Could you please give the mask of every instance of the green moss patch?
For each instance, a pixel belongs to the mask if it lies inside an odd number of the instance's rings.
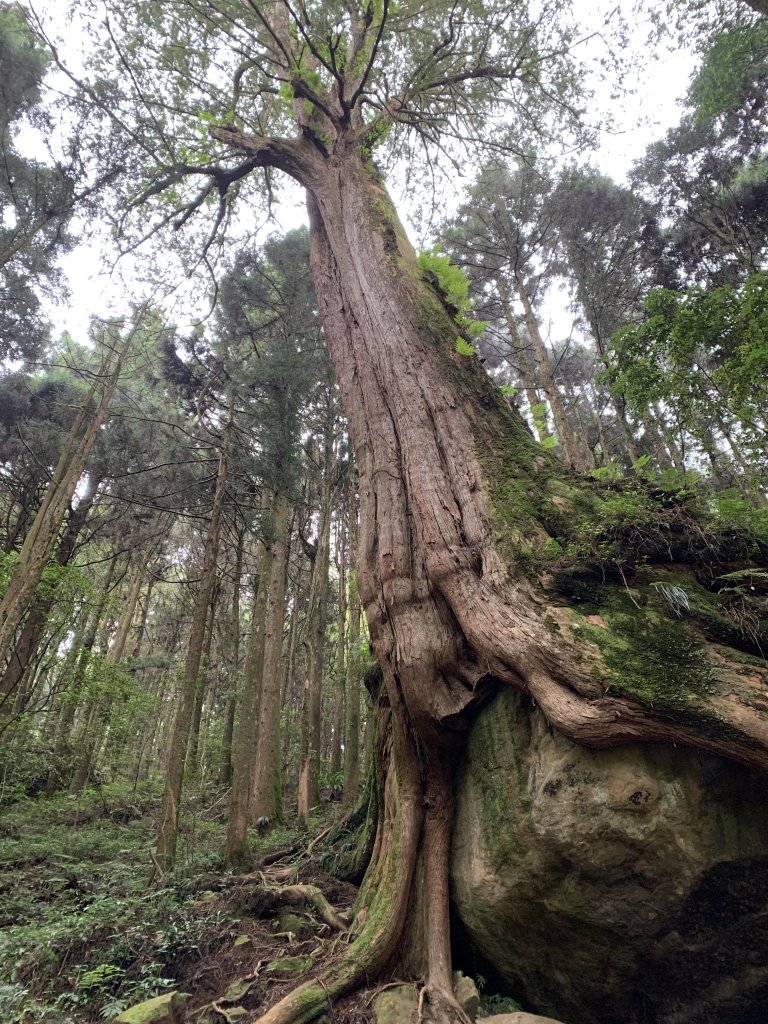
[[[659,705],[672,709],[690,709],[698,697],[713,691],[713,674],[702,646],[687,624],[678,619],[671,619],[648,603],[636,608],[628,594],[614,593],[610,605],[600,608],[604,626],[584,620],[575,632],[594,642],[602,653],[605,664],[611,673],[611,690],[638,699],[649,705]]]

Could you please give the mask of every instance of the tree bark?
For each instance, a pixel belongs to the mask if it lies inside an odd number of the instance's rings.
[[[574,649],[547,635],[541,598],[523,578],[510,579],[506,562],[494,546],[494,472],[505,473],[507,480],[524,479],[523,494],[546,494],[556,505],[562,474],[535,444],[521,422],[494,391],[476,362],[454,352],[455,324],[439,298],[430,292],[384,191],[361,162],[350,156],[329,160],[322,181],[309,198],[313,268],[322,316],[347,414],[361,477],[361,514],[358,580],[373,643],[379,658],[400,755],[388,762],[398,778],[387,791],[383,816],[391,831],[381,834],[361,901],[372,899],[358,947],[379,965],[394,949],[381,937],[400,942],[407,898],[420,902],[418,893],[408,897],[420,847],[427,861],[423,899],[434,930],[430,937],[430,979],[447,1001],[446,869],[441,851],[450,804],[445,775],[430,763],[433,753],[459,742],[467,714],[497,681],[514,685],[533,697],[554,726],[576,741],[599,747],[640,740],[677,740],[766,768],[768,729],[764,716],[729,705],[728,719],[735,732],[673,723],[665,713],[610,696],[578,667]],[[530,519],[507,526],[533,545],[545,544],[547,533],[529,501]],[[426,779],[437,814],[422,822],[422,778]],[[373,905],[384,890],[395,909],[391,916]],[[702,717],[717,720],[725,708],[712,706]],[[501,469],[511,451],[514,468]],[[373,896],[373,879],[382,881]],[[263,1022],[282,1019],[269,1013]]]
[[[355,574],[351,573],[349,583],[349,632],[347,654],[345,728],[343,806],[350,811],[356,803],[359,794],[360,782],[360,763],[359,744],[360,722],[360,676],[359,653],[360,623],[360,602]],[[350,488],[349,517],[349,549],[352,563],[356,562],[357,532],[357,520],[356,497],[354,489]]]
[[[306,664],[303,694],[300,747],[300,765],[298,791],[298,815],[300,822],[307,825],[311,809],[319,803],[319,775],[322,689],[323,681],[325,632],[327,614],[332,488],[332,479],[335,467],[333,448],[333,402],[329,394],[324,440],[323,473],[320,491],[320,515],[317,544],[310,587],[305,641],[306,651]]]
[[[272,526],[274,507],[274,495],[265,495],[262,503],[263,521],[262,526],[263,536],[260,546],[258,562],[258,580],[255,584],[251,616],[251,629],[246,656],[241,701],[233,735],[232,755],[233,771],[229,810],[226,850],[226,862],[233,870],[248,870],[251,865],[251,856],[248,844],[247,832],[251,814],[251,791],[256,751],[255,746],[264,669],[265,625],[271,569],[274,551]]]
[[[57,766],[49,775],[46,786],[46,796],[51,796],[65,781],[58,767],[70,746],[72,728],[77,711],[81,692],[84,685],[88,663],[102,622],[112,582],[118,564],[118,557],[116,554],[110,561],[105,580],[95,606],[85,616],[80,628],[79,642],[74,643],[62,667],[63,678],[61,708],[56,730],[54,746],[54,761]]]
[[[94,764],[95,756],[100,749],[108,726],[109,713],[115,699],[113,694],[105,694],[96,701],[86,721],[86,726],[79,740],[79,758],[69,790],[71,796],[80,793],[86,784]],[[116,634],[112,645],[107,653],[106,660],[109,665],[118,665],[123,658],[144,578],[144,566],[137,570],[126,597],[120,617]]]
[[[222,743],[222,750],[219,777],[220,784],[224,786],[232,786],[232,745],[238,697],[241,619],[240,612],[241,577],[242,573],[244,538],[245,531],[242,527],[238,529],[236,552],[233,574],[230,634],[230,658],[228,676],[228,687]]]
[[[0,604],[0,664],[7,658],[12,648],[16,631],[26,615],[58,536],[67,508],[70,504],[107,416],[110,404],[119,380],[123,363],[137,329],[136,325],[122,344],[122,350],[112,362],[111,355],[105,357],[102,367],[103,381],[93,383],[71,426],[51,481],[20,551],[19,560]]]
[[[508,286],[503,276],[499,275],[495,279],[495,283],[503,309],[508,331],[517,363],[517,369],[527,405],[532,410],[543,404],[542,399],[535,377],[534,371],[527,354],[524,343],[519,333]],[[547,428],[546,417],[535,416],[532,411],[531,416],[535,433],[540,442],[544,442],[549,433]]]
[[[338,573],[337,641],[333,693],[333,710],[330,761],[330,772],[335,779],[340,772],[342,765],[342,747],[346,673],[345,668],[347,601],[347,561],[345,524],[341,515],[338,533],[338,549],[336,565]]]
[[[199,757],[199,743],[204,704],[207,691],[209,687],[209,679],[217,609],[220,590],[220,585],[215,583],[212,591],[206,635],[201,660],[200,676],[193,713],[187,756],[187,763],[190,774],[198,775],[200,770]]]
[[[20,683],[40,644],[50,612],[56,600],[56,587],[52,586],[46,596],[38,596],[34,601],[0,682],[0,714],[5,709],[9,695],[15,692]],[[55,560],[61,566],[67,566],[75,550],[77,540],[85,524],[89,512],[93,504],[100,481],[90,480],[76,508],[70,510],[67,527],[56,550]]]
[[[254,739],[255,753],[251,807],[253,818],[267,817],[271,822],[282,821],[282,794],[280,704],[281,677],[280,664],[283,646],[286,582],[288,551],[289,504],[287,495],[278,492],[275,499],[274,512],[275,532],[273,542],[273,554],[268,585],[268,597],[265,620],[263,673],[257,731]]]
[[[308,187],[312,266],[320,309],[353,439],[362,484],[357,583],[381,669],[380,726],[381,805],[373,856],[360,894],[355,941],[339,961],[271,1008],[260,1024],[309,1020],[325,1011],[330,1000],[401,960],[423,967],[433,1019],[460,1020],[450,985],[446,845],[452,804],[447,763],[455,759],[472,712],[499,683],[514,686],[534,700],[551,725],[577,742],[599,748],[640,741],[686,744],[768,770],[768,721],[759,704],[765,672],[733,665],[725,689],[699,697],[694,715],[679,717],[662,700],[652,706],[611,693],[605,677],[579,664],[578,614],[515,568],[515,551],[542,551],[557,532],[554,520],[581,500],[598,500],[589,482],[575,482],[534,440],[474,359],[457,354],[455,316],[425,278],[376,172],[351,134],[337,138],[329,155],[307,140],[295,142],[281,165]],[[406,922],[429,922],[429,951],[411,939]],[[270,139],[245,152],[265,153],[278,145]],[[217,137],[233,142],[238,133],[220,128]],[[548,614],[559,628],[547,629]]]

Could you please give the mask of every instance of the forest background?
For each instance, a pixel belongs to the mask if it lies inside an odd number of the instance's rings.
[[[390,653],[372,593],[388,595],[383,535],[397,518],[380,497],[373,541],[364,436],[334,352],[340,395],[326,343],[333,301],[314,292],[310,232],[273,230],[285,172],[319,196],[317,180],[268,134],[288,120],[325,160],[343,131],[325,93],[353,75],[337,61],[343,34],[332,5],[257,17],[248,44],[273,56],[252,58],[224,0],[185,20],[185,4],[161,17],[151,5],[72,4],[72,22],[32,5],[0,4],[0,109],[1,465],[0,800],[7,807],[64,808],[83,793],[110,793],[116,803],[161,799],[146,868],[156,886],[169,882],[199,841],[194,807],[224,804],[218,855],[228,870],[247,871],[254,861],[253,830],[309,824],[317,808],[336,801],[352,812],[381,762],[381,687],[408,676],[407,656]],[[768,356],[766,281],[766,24],[758,4],[697,5],[670,22],[655,8],[641,22],[650,47],[672,38],[696,61],[678,122],[648,147],[623,181],[614,180],[588,155],[602,134],[590,89],[620,92],[647,53],[631,47],[621,13],[585,30],[558,4],[541,4],[535,55],[513,31],[524,15],[475,5],[370,5],[361,9],[357,76],[370,76],[393,27],[393,59],[420,69],[400,94],[384,72],[369,92],[369,119],[356,124],[356,155],[376,188],[390,179],[412,200],[412,220],[424,236],[416,271],[448,310],[448,354],[460,373],[487,375],[504,416],[514,416],[543,463],[587,484],[600,501],[567,528],[546,522],[546,539],[526,525],[502,553],[522,579],[544,581],[574,605],[595,601],[595,567],[620,586],[643,564],[679,560],[679,529],[691,560],[719,553],[706,590],[708,630],[764,665],[768,500],[765,483]],[[108,304],[70,333],[58,330],[68,300],[67,253],[84,262],[88,250],[112,273]],[[117,960],[95,980],[86,970],[70,986],[85,1007],[116,1012],[141,990],[135,972]],[[8,1005],[32,1008],[41,991],[22,983],[33,960],[31,930],[7,977]],[[656,598],[673,618],[689,612],[695,596],[675,582],[655,582]],[[405,710],[427,750],[434,731],[415,688]],[[491,37],[507,31],[521,59],[513,74],[501,66]],[[436,1009],[446,997],[444,964],[430,961]],[[523,83],[500,112],[495,80]],[[491,675],[505,682],[512,662],[494,650]],[[443,770],[419,749],[427,789]],[[713,748],[753,764],[739,739]],[[475,628],[451,605],[465,636],[480,650]],[[487,409],[480,387],[470,375],[466,394]],[[474,48],[470,70],[457,68],[464,46]],[[387,229],[406,250],[394,220]]]

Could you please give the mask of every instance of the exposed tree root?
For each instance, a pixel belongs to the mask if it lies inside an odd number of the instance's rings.
[[[297,884],[283,888],[277,891],[280,899],[292,905],[300,904],[306,902],[311,904],[318,913],[323,921],[336,931],[343,932],[348,930],[351,922],[336,912],[317,886],[305,884],[301,885]]]

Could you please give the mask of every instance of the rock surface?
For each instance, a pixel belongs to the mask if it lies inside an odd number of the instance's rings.
[[[480,1004],[480,998],[478,989],[473,979],[466,977],[462,972],[453,972],[454,993],[457,1001],[466,1015],[472,1020],[476,1018]]]
[[[580,749],[550,729],[540,713],[512,691],[505,691],[483,710],[473,728],[465,764],[458,779],[452,874],[455,904],[473,947],[525,1006],[574,1024],[753,1024],[768,1021],[768,787],[760,776],[736,765],[686,750],[645,744],[606,752]],[[493,1020],[532,1020],[507,1014]]]
[[[418,1016],[418,995],[414,985],[402,984],[385,990],[377,996],[374,1002],[374,1017],[377,1024],[409,1024],[416,1021]]]
[[[554,1019],[524,1012],[516,1012],[508,1014],[500,1014],[482,1018],[478,1018],[476,1024],[563,1024]]]
[[[182,1024],[184,1017],[184,1010],[188,997],[184,994],[176,992],[169,992],[129,1008],[114,1019],[121,1024]]]

